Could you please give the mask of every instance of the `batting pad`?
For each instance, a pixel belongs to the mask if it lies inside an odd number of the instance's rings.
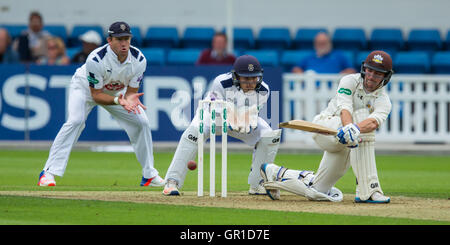
[[[359,144],[359,147],[352,149],[350,153],[350,163],[357,180],[357,195],[361,200],[365,200],[369,199],[372,194],[377,191],[383,194],[379,181],[377,174],[377,171],[375,158],[374,141],[368,142],[363,142]]]
[[[281,129],[277,129],[264,134],[256,145],[256,147],[253,153],[252,170],[249,175],[248,182],[252,187],[257,187],[262,179],[259,170],[263,163],[273,163],[277,154],[280,142],[281,134]]]

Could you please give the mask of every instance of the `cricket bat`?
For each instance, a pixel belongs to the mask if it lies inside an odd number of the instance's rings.
[[[317,133],[325,135],[335,135],[337,134],[337,130],[323,126],[317,124],[302,120],[290,120],[292,121],[284,122],[280,123],[279,126],[281,128],[288,128],[300,130],[310,132]]]

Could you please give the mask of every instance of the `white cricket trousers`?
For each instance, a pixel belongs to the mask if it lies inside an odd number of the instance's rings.
[[[81,133],[85,127],[85,122],[92,109],[97,105],[101,106],[112,115],[119,124],[126,132],[134,149],[136,156],[142,167],[142,175],[146,178],[151,178],[157,176],[158,172],[154,167],[153,149],[151,133],[149,121],[144,110],[140,107],[141,114],[128,113],[121,105],[100,105],[94,102],[90,94],[89,88],[78,83],[83,81],[74,82],[73,79],[82,79],[74,76],[70,85],[70,91],[68,105],[68,118],[58,133],[50,149],[49,157],[43,169],[54,175],[63,176],[68,162],[69,156],[73,146],[77,141]]]

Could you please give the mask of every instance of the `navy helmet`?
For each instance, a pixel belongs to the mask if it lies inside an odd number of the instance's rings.
[[[239,57],[238,57],[234,63],[233,66],[233,70],[231,71],[233,79],[233,85],[238,86],[236,87],[240,88],[240,77],[258,77],[256,89],[254,90],[259,91],[259,90],[261,86],[263,74],[263,70],[259,62],[254,56],[248,55],[243,55]]]

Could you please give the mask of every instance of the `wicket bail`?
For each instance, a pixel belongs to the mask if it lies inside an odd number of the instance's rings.
[[[228,131],[226,102],[221,100],[200,100],[198,104],[199,112],[199,125],[198,148],[198,189],[197,193],[198,197],[203,196],[203,168],[204,164],[203,153],[205,121],[204,118],[205,103],[208,107],[210,112],[209,122],[210,126],[210,196],[215,197],[215,164],[216,120],[216,115],[217,105],[220,105],[222,110],[221,116],[222,120],[222,160],[221,191],[221,197],[227,197],[227,129]]]

